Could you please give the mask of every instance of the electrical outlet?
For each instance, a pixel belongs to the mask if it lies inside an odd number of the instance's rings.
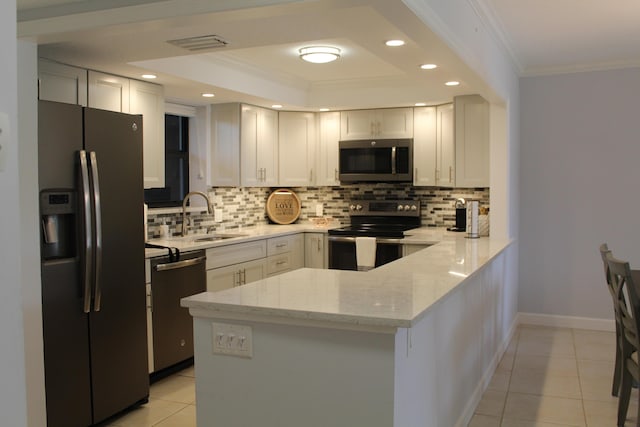
[[[213,354],[223,354],[248,358],[252,358],[253,354],[252,331],[250,326],[220,323],[214,322],[212,325]]]
[[[217,208],[215,208],[214,211],[214,222],[220,223],[218,222],[223,222],[223,209]]]
[[[323,203],[317,203],[315,207],[316,209],[316,216],[318,217],[322,217],[323,215]]]

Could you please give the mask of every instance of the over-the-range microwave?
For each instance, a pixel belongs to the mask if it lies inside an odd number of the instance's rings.
[[[370,140],[351,140],[339,142],[339,181],[344,182],[411,182],[413,169],[413,139],[372,139]]]

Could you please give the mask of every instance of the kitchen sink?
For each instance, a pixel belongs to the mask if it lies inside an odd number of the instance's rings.
[[[215,241],[227,239],[248,236],[245,234],[221,234],[215,233],[217,234],[206,235],[208,236],[200,237],[193,240],[196,242],[202,242]]]

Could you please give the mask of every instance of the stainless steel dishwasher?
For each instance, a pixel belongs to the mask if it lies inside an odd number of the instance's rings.
[[[193,357],[193,321],[187,309],[180,306],[181,298],[206,291],[205,251],[193,251],[185,253],[151,259],[151,301],[153,337],[153,358],[154,366],[153,371],[157,372]]]

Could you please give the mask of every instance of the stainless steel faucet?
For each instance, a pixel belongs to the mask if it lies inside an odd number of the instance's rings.
[[[182,236],[186,236],[187,234],[186,208],[187,203],[190,196],[195,195],[200,195],[206,200],[207,204],[207,209],[209,214],[213,214],[214,210],[210,200],[206,194],[202,192],[198,191],[189,192],[184,198],[182,205]]]

